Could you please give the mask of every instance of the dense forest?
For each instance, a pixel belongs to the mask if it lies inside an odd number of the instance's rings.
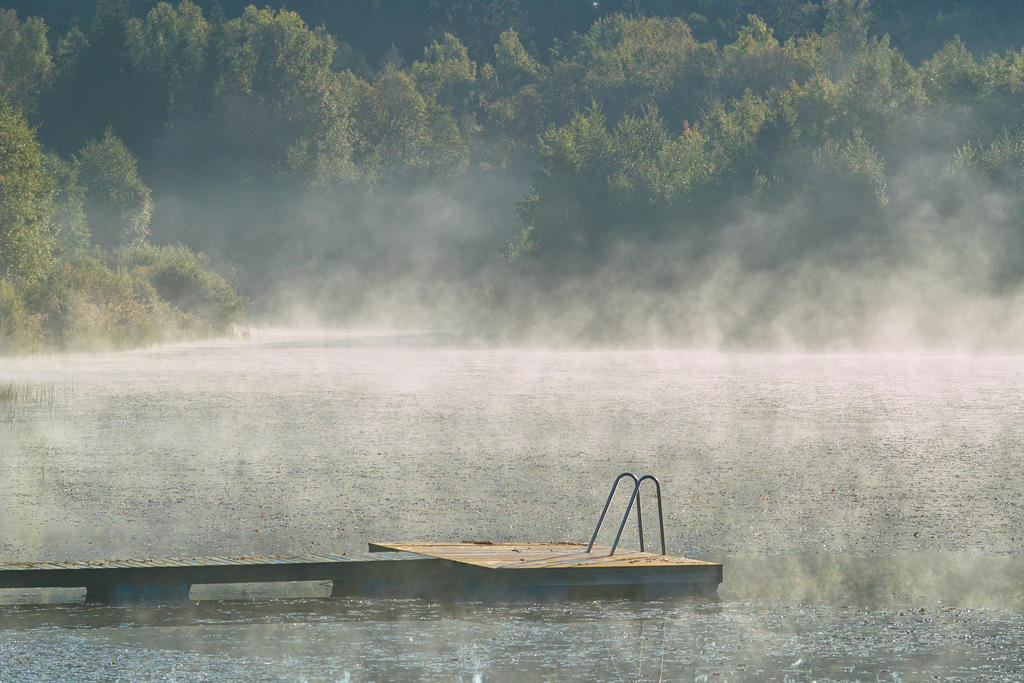
[[[556,0],[297,0],[258,7],[241,1],[0,1],[0,353],[134,344],[224,332],[244,320],[463,330],[499,340],[717,346],[1020,346],[1024,280],[1024,26],[1016,3],[955,0]]]

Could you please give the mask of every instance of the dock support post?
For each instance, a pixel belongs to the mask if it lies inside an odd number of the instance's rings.
[[[332,584],[331,598],[348,597],[361,597],[365,595],[364,580],[355,580],[333,579]]]

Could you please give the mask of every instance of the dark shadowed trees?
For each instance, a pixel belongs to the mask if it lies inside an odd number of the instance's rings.
[[[53,74],[53,62],[49,49],[44,21],[30,17],[21,22],[14,10],[0,8],[0,98],[29,115],[34,114],[40,93],[48,87]]]

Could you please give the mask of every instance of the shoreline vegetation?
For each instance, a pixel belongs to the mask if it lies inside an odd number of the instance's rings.
[[[493,338],[675,343],[731,347],[858,347],[915,340],[926,345],[1019,346],[1024,336],[1024,76],[1024,24],[1013,7],[956,0],[750,0],[740,3],[645,0],[453,0],[448,3],[353,1],[340,8],[315,0],[255,6],[243,1],[0,0],[0,354],[125,347],[221,334],[249,316],[267,320],[304,316],[319,323],[471,329]]]
[[[91,142],[68,163],[43,150],[24,115],[0,99],[0,353],[30,353],[42,350],[124,348],[173,339],[185,339],[220,334],[241,318],[243,299],[206,256],[181,245],[154,246],[148,242],[151,194],[138,178],[135,159],[109,129],[101,142]],[[88,188],[99,194],[93,201],[76,179],[83,168],[100,188]]]

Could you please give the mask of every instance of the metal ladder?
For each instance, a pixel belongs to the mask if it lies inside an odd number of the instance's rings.
[[[642,515],[639,493],[641,484],[647,480],[653,481],[656,487],[661,541],[661,554],[666,556],[665,534],[664,530],[661,487],[658,478],[649,474],[638,477],[630,472],[624,472],[615,479],[586,551],[591,552],[620,481],[627,477],[633,480],[634,488],[627,507],[623,516],[609,556],[613,555],[617,547],[635,501],[636,505],[640,548],[641,553],[645,551]]]

